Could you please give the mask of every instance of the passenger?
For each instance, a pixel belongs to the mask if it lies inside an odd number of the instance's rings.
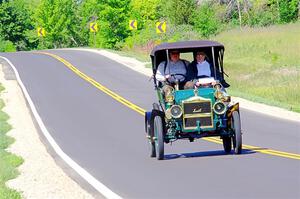
[[[210,65],[206,60],[206,54],[203,52],[197,52],[196,55],[196,59],[188,66],[189,72],[189,76],[190,80],[198,78],[208,77],[212,77],[212,73]]]
[[[170,52],[170,59],[168,62],[164,61],[159,64],[155,78],[163,84],[166,84],[167,82],[173,84],[176,82],[176,78],[180,82],[179,87],[182,88],[185,82],[187,71],[187,67],[189,64],[189,62],[185,60],[180,59],[180,52],[176,50]]]
[[[211,77],[213,77],[213,74],[210,65],[206,60],[206,54],[203,52],[197,52],[196,54],[196,58],[188,67],[187,78],[187,82],[184,87],[186,89],[190,89],[194,88],[195,83],[197,84],[196,80],[200,78]],[[199,86],[198,84],[197,86]]]

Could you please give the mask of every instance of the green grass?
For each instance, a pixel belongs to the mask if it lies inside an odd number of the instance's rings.
[[[5,186],[5,182],[16,177],[18,175],[18,171],[16,169],[19,165],[23,163],[23,159],[10,153],[5,150],[8,146],[14,142],[13,138],[7,136],[6,134],[11,128],[11,127],[6,121],[10,118],[7,114],[2,111],[3,106],[4,108],[4,103],[2,99],[0,99],[0,199],[17,199],[21,198],[21,194]],[[0,92],[4,89],[0,84]]]
[[[227,79],[231,85],[229,92],[234,95],[255,101],[277,106],[282,107],[295,112],[300,112],[300,36],[300,22],[294,24],[280,25],[263,28],[249,28],[233,30],[220,34],[214,39],[221,42],[225,45],[225,55],[224,64],[226,72],[231,76]]]

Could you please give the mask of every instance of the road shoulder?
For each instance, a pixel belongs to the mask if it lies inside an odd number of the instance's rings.
[[[7,182],[7,186],[20,192],[24,198],[46,198],[62,198],[66,199],[77,198],[92,198],[94,197],[84,190],[74,181],[58,166],[55,161],[48,152],[47,149],[41,141],[38,132],[35,127],[25,100],[21,90],[15,78],[10,73],[5,79],[2,67],[4,66],[0,65],[0,81],[5,88],[1,96],[6,104],[4,111],[10,116],[9,123],[13,126],[12,130],[8,132],[8,135],[14,138],[15,142],[8,148],[9,151],[20,156],[24,159],[24,163],[18,168],[20,175],[16,178]]]

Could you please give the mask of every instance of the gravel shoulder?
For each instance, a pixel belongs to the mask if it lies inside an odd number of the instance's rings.
[[[48,152],[46,147],[42,142],[38,133],[34,125],[34,121],[32,118],[21,90],[16,80],[6,80],[0,63],[0,81],[6,89],[2,92],[1,97],[4,101],[6,105],[4,110],[10,117],[9,123],[13,126],[12,130],[8,132],[8,135],[16,139],[15,143],[10,146],[9,151],[24,158],[24,163],[17,169],[20,171],[20,175],[16,179],[10,180],[7,184],[8,186],[20,192],[24,198],[37,199],[52,199],[56,198],[71,199],[75,198],[78,199],[84,198],[85,199],[93,198],[93,195],[87,192],[65,173],[53,158]],[[278,108],[252,102],[239,98],[234,98],[234,101],[239,101],[242,108],[248,109],[273,116],[300,122],[300,114],[284,110],[285,109]],[[151,71],[149,68],[145,68],[145,64],[133,58],[124,57],[104,50],[86,49],[72,49],[75,50],[83,50],[97,53],[103,55],[147,76],[151,77]]]

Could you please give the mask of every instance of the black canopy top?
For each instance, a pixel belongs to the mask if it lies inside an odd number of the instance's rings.
[[[214,47],[219,47],[223,49],[224,49],[224,46],[221,44],[215,41],[203,40],[197,40],[195,41],[183,41],[171,43],[163,43],[159,45],[154,47],[150,55],[153,56],[155,56],[156,52],[164,50],[178,50],[182,52],[183,51],[190,51],[193,49],[199,48]]]

